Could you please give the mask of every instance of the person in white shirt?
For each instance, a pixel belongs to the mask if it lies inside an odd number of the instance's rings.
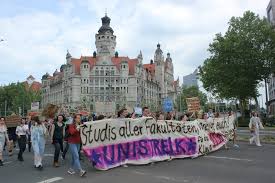
[[[255,140],[255,142],[257,146],[261,146],[260,142],[259,133],[259,128],[264,129],[264,128],[257,113],[255,112],[254,111],[253,115],[250,120],[249,127],[250,130],[252,135],[252,138],[249,139],[250,144],[252,144]]]
[[[26,148],[26,140],[27,140],[26,136],[28,132],[28,126],[24,123],[26,122],[25,119],[22,119],[20,123],[17,127],[16,129],[16,133],[18,140],[19,149],[18,158],[19,161],[24,161],[23,156],[23,154]]]

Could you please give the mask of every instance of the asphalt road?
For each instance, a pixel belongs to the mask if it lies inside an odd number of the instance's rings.
[[[147,183],[145,182],[160,183],[168,182],[175,183],[260,183],[275,183],[275,146],[266,144],[261,147],[252,146],[245,143],[240,143],[240,149],[232,148],[228,150],[222,149],[205,156],[194,159],[179,159],[168,162],[160,162],[153,165],[145,165],[139,166],[131,165],[127,168],[122,167],[116,168],[106,171],[96,171],[86,160],[82,161],[82,165],[87,171],[87,176],[82,178],[77,175],[71,175],[67,174],[67,169],[69,165],[69,160],[61,161],[61,167],[57,168],[52,167],[53,153],[53,149],[51,145],[46,146],[46,152],[44,162],[44,171],[35,170],[33,167],[33,153],[25,152],[24,156],[25,162],[20,162],[16,160],[16,155],[9,157],[5,156],[5,165],[0,168],[0,183],[36,183],[41,182],[48,183],[52,182],[61,183],[87,182],[104,183],[130,183]]]
[[[275,131],[273,130],[260,130],[260,136],[270,136],[275,137]],[[249,128],[242,128],[237,130],[237,134],[240,135],[250,136],[251,134],[249,130],[247,129]]]

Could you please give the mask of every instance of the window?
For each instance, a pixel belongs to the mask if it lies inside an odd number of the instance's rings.
[[[102,69],[100,72],[101,77],[102,76],[104,75],[104,71]]]
[[[99,75],[99,71],[96,70],[95,73],[95,75]]]
[[[111,71],[111,75],[114,75],[114,71]]]

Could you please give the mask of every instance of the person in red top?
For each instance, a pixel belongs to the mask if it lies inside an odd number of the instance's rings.
[[[78,153],[80,149],[81,139],[80,134],[81,116],[80,114],[77,114],[74,116],[73,123],[69,125],[68,130],[69,135],[68,136],[69,149],[71,153],[72,157],[72,160],[70,169],[68,171],[69,174],[75,174],[75,171],[79,171],[81,177],[85,175],[86,173],[86,171],[82,169],[80,164],[79,157],[79,153]]]

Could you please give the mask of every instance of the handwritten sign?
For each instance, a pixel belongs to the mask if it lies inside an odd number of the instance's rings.
[[[81,137],[83,145],[83,150],[96,169],[105,170],[123,165],[124,164],[147,164],[156,161],[163,161],[172,158],[178,158],[195,157],[220,149],[227,141],[227,134],[233,132],[233,117],[229,117],[227,118],[220,118],[208,121],[199,120],[183,123],[179,121],[156,121],[152,118],[126,119],[109,119],[93,122],[89,122],[81,126]]]
[[[200,101],[198,97],[193,97],[191,98],[186,98],[187,105],[189,113],[190,112],[196,112],[200,110]]]

